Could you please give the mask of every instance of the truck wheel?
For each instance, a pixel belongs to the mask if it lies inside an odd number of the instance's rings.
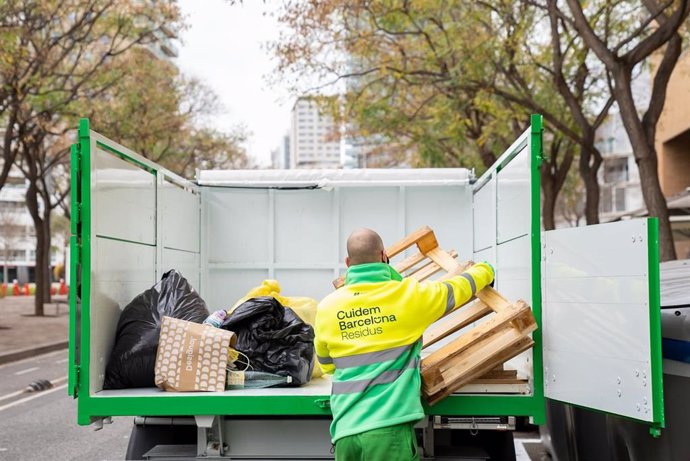
[[[151,425],[144,426],[134,424],[131,433],[127,450],[125,457],[126,460],[142,460],[144,455],[150,450],[158,445],[188,445],[197,443],[197,435],[196,426],[173,426]]]

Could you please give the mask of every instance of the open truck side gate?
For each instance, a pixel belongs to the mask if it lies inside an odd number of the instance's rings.
[[[545,397],[624,416],[663,427],[659,310],[658,236],[656,220],[650,219],[541,232],[539,167],[542,153],[542,117],[533,115],[530,126],[481,178],[475,180],[466,169],[285,171],[199,171],[196,184],[182,178],[91,130],[87,119],[80,122],[78,143],[72,149],[72,216],[71,231],[69,391],[78,401],[78,423],[84,425],[112,416],[240,417],[284,424],[293,418],[318,421],[329,419],[330,380],[318,379],[302,387],[201,393],[174,393],[151,389],[103,390],[104,376],[120,312],[138,294],[155,284],[168,269],[177,268],[204,297],[211,311],[231,305],[265,278],[278,279],[285,294],[322,298],[332,289],[331,281],[344,273],[345,239],[353,229],[364,226],[376,229],[388,243],[428,224],[445,247],[457,249],[459,260],[489,261],[497,270],[496,288],[509,299],[523,299],[530,304],[539,327],[532,335],[535,346],[509,362],[530,384],[521,395],[491,392],[454,394],[426,410],[430,421],[440,427],[454,421],[459,427],[476,417],[495,418],[496,428],[515,415],[530,417],[535,424],[545,423]]]

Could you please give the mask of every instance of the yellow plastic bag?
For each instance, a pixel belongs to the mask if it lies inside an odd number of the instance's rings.
[[[249,299],[264,296],[269,296],[274,298],[278,301],[285,307],[291,308],[300,318],[303,321],[309,325],[314,326],[318,302],[315,299],[307,297],[287,297],[280,294],[281,288],[277,280],[268,279],[263,281],[261,285],[253,288],[230,309],[228,309],[228,313],[232,312],[240,305]],[[320,377],[323,373],[318,363],[315,363],[314,369],[312,375],[312,379]]]

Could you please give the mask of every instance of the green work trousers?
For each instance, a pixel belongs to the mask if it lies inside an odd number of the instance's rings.
[[[398,425],[381,428],[368,431],[339,439],[335,445],[335,455],[336,461],[418,461],[417,445],[414,430],[414,423],[405,423]]]

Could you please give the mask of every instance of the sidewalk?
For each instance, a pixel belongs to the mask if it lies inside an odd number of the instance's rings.
[[[58,343],[66,343],[68,339],[69,319],[69,309],[66,295],[52,297],[53,302],[44,306],[45,317],[34,317],[34,296],[7,297],[0,299],[0,357],[12,352],[35,349],[44,346],[53,345],[57,348],[63,348]],[[31,352],[26,352],[31,356]]]

